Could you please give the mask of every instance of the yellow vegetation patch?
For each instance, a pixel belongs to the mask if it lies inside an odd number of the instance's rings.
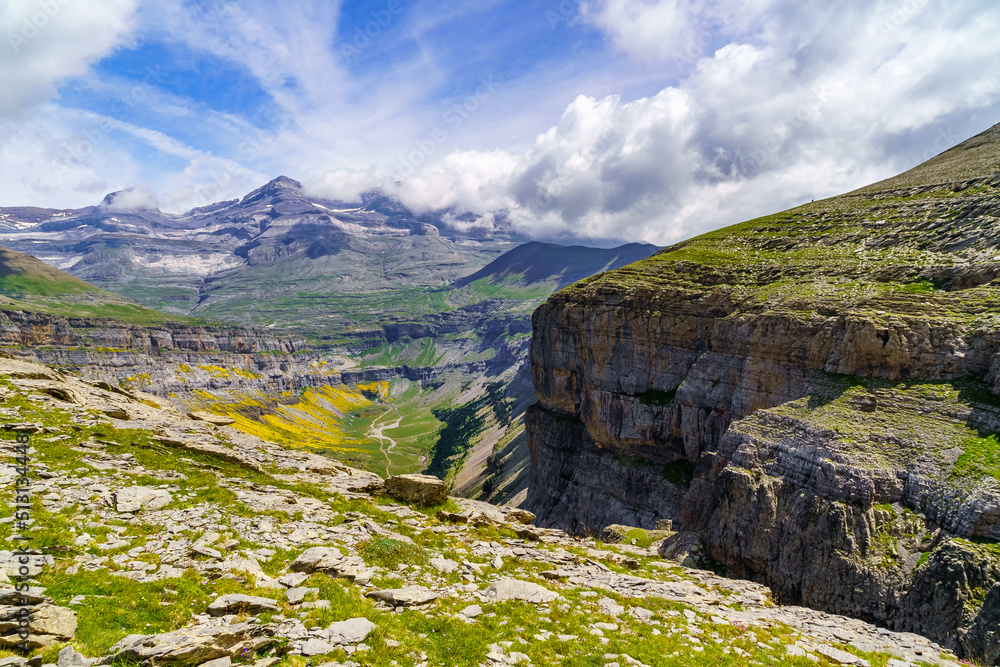
[[[306,389],[295,403],[287,404],[261,393],[240,395],[230,402],[219,402],[218,397],[201,390],[194,392],[197,397],[211,402],[210,410],[234,419],[233,427],[251,435],[292,447],[303,447],[329,450],[339,452],[363,452],[367,449],[361,446],[369,441],[346,435],[344,427],[344,418],[349,412],[368,407],[388,397],[390,388],[388,382],[376,382],[354,387],[339,385]],[[289,398],[287,391],[283,397]]]
[[[198,368],[207,372],[214,378],[227,378],[233,375],[251,379],[255,379],[259,377],[257,373],[238,367],[226,368],[214,365],[199,365]]]

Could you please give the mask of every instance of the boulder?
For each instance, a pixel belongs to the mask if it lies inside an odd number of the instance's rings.
[[[435,477],[421,474],[407,474],[388,478],[385,482],[385,492],[391,497],[404,502],[428,505],[443,503],[447,497],[448,487],[443,481]]]
[[[527,525],[533,523],[536,517],[532,512],[518,508],[505,509],[505,514],[508,519],[512,521]]]
[[[0,646],[13,647],[22,641],[19,635],[19,618],[22,609],[30,609],[27,645],[31,648],[47,648],[59,642],[69,641],[74,637],[77,627],[77,619],[75,611],[62,607],[56,606],[50,598],[32,593],[23,597],[27,605],[22,607],[19,603],[18,592],[14,589],[5,589],[0,597],[0,637]]]
[[[319,589],[312,587],[293,587],[285,590],[286,597],[290,605],[297,605],[303,602],[306,596],[312,593],[319,594]]]
[[[93,658],[87,658],[78,652],[71,646],[67,646],[59,651],[57,659],[57,667],[90,667],[97,660]]]
[[[344,578],[362,585],[367,583],[373,575],[373,571],[365,566],[364,561],[358,557],[344,557],[337,549],[329,547],[311,547],[302,553],[290,564],[289,569],[293,572],[310,574],[314,572],[323,572],[339,578]]]
[[[382,601],[394,607],[416,606],[426,604],[438,598],[439,594],[422,586],[410,586],[399,589],[389,589],[372,591],[366,594],[367,597]]]
[[[230,667],[232,663],[232,659],[228,656],[223,656],[223,657],[212,660],[203,663],[198,667]]]
[[[626,538],[627,532],[633,528],[618,524],[612,524],[605,527],[602,531],[600,537],[601,541],[608,544],[615,544],[622,543]]]
[[[367,637],[377,626],[366,618],[362,617],[358,617],[347,620],[331,623],[328,627],[329,638],[332,643],[344,645],[358,643],[364,641]]]
[[[230,614],[246,613],[257,614],[266,611],[277,611],[278,605],[275,600],[267,598],[240,594],[227,594],[219,597],[210,604],[207,610],[210,615],[214,617]]]
[[[234,424],[235,420],[225,416],[218,415],[205,411],[193,411],[186,414],[190,419],[198,421],[203,421],[216,426],[225,426]]]
[[[121,489],[115,492],[113,498],[116,511],[125,513],[143,510],[155,510],[164,507],[172,501],[171,493],[163,489],[157,489],[141,486],[134,486]]]
[[[337,569],[345,558],[338,549],[329,547],[311,547],[298,556],[289,566],[289,571],[309,574],[316,572],[327,572]]]
[[[429,564],[440,572],[447,574],[457,570],[459,566],[458,562],[445,558],[436,557],[430,559]]]
[[[309,578],[309,574],[302,572],[293,572],[295,573],[290,573],[280,576],[277,580],[281,585],[290,588],[294,588],[298,587],[302,584]]]
[[[331,653],[337,648],[330,643],[316,638],[310,638],[302,645],[301,654],[305,656],[323,655],[326,654]]]
[[[509,578],[503,578],[490,585],[485,592],[486,598],[491,598],[496,602],[511,600],[519,600],[535,604],[548,603],[558,598],[558,594],[535,583]]]
[[[236,658],[245,650],[254,652],[275,641],[271,635],[271,627],[254,622],[246,622],[218,627],[183,628],[172,632],[154,635],[128,635],[111,648],[111,652],[99,662],[103,665],[128,662],[139,662],[145,667],[191,667],[223,657]]]

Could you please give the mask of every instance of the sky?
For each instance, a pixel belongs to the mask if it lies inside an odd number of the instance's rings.
[[[109,192],[133,187],[129,202],[175,213],[242,195],[281,174],[298,180],[315,196],[356,202],[361,193],[378,188],[420,213],[443,211],[447,225],[509,226],[531,238],[582,242],[643,241],[664,245],[717,228],[846,191],[900,173],[1000,121],[1000,4],[993,0],[804,1],[800,0],[378,0],[371,2],[344,0],[0,0],[0,206],[79,207],[96,204]]]

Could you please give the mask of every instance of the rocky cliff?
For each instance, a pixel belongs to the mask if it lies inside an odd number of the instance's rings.
[[[683,544],[732,573],[768,583],[781,599],[926,634],[980,660],[1000,660],[1000,636],[995,624],[1000,604],[1000,444],[1000,318],[1000,263],[1000,129],[999,125],[907,173],[852,193],[735,226],[673,246],[644,261],[578,283],[556,294],[534,313],[531,359],[538,404],[526,418],[533,469],[526,506],[546,525],[595,534],[610,522],[650,528],[660,519],[671,519],[684,537],[666,541],[665,554]]]

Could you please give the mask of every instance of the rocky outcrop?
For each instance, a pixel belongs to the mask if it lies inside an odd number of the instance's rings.
[[[406,474],[392,477],[385,480],[385,491],[390,497],[410,503],[418,503],[428,505],[441,504],[447,497],[449,487],[441,480],[432,476],[420,474]]]
[[[1000,241],[992,231],[1000,206],[1000,174],[974,176],[958,169],[963,180],[919,184],[920,170],[908,173],[905,189],[896,180],[681,243],[641,263],[583,281],[553,296],[533,314],[532,373],[538,401],[526,420],[532,468],[527,505],[541,524],[597,536],[610,523],[653,529],[658,519],[670,519],[682,535],[669,548],[770,586],[780,599],[931,636],[972,657],[996,660],[997,634],[986,629],[997,616],[1000,565],[1000,446],[987,436],[1000,432],[1000,325],[988,314],[1000,306],[994,261]],[[1000,132],[994,129],[986,145],[962,146],[928,164],[934,179],[978,151],[991,151],[978,166],[994,165]]]
[[[64,642],[73,638],[77,629],[76,613],[69,609],[55,605],[52,599],[41,594],[39,588],[20,591],[12,588],[0,588],[0,646],[11,649],[19,645],[25,645],[32,649],[39,648],[47,648],[59,642]],[[22,619],[27,620],[26,627],[22,624]]]

